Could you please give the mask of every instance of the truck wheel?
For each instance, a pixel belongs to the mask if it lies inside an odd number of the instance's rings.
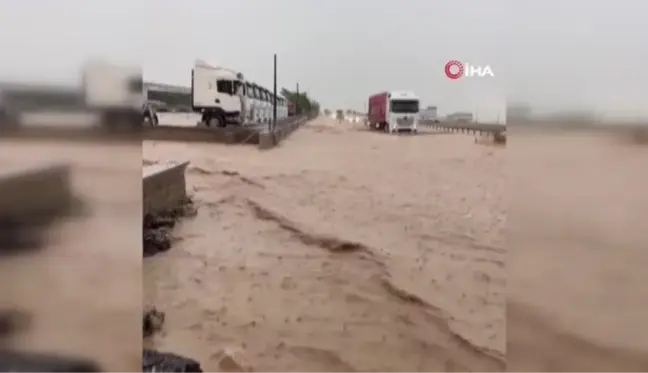
[[[221,116],[215,116],[210,118],[208,123],[208,127],[215,128],[221,128],[225,127],[226,124],[224,118]]]
[[[155,127],[158,125],[158,120],[157,115],[154,114],[153,116],[147,115],[144,116],[144,123],[146,126]]]

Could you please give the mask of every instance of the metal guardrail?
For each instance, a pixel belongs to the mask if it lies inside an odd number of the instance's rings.
[[[419,125],[424,128],[431,128],[448,131],[455,132],[478,133],[501,133],[506,131],[506,125],[504,124],[471,123],[449,122],[420,121]]]

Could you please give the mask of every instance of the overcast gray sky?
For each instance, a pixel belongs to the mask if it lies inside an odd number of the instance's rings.
[[[144,67],[145,79],[163,83],[189,85],[191,65],[196,58],[242,71],[247,77],[272,88],[272,53],[279,54],[279,85],[291,88],[297,82],[325,107],[362,109],[369,94],[384,90],[401,89],[413,90],[420,96],[424,105],[437,105],[442,113],[463,109],[477,112],[485,121],[502,115],[506,99],[531,102],[540,109],[589,108],[610,112],[648,114],[648,23],[644,21],[648,10],[647,1],[557,0],[491,0],[487,1],[381,0],[183,0],[0,0],[0,44],[4,46],[0,66],[0,80],[36,79],[57,82],[74,80],[79,65],[88,57],[104,57],[116,62],[135,63]],[[452,81],[444,77],[443,66],[450,59],[481,65],[490,65],[496,76]]]

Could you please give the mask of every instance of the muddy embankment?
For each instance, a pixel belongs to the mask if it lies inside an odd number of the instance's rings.
[[[168,211],[145,215],[143,221],[143,254],[145,258],[168,251],[172,246],[174,239],[172,231],[179,220],[195,214],[195,209],[191,199],[187,199],[178,208]],[[203,372],[199,362],[191,358],[170,352],[163,352],[153,348],[144,348],[142,358],[142,372]],[[150,305],[145,307],[142,325],[145,342],[163,329],[165,320],[165,313]]]

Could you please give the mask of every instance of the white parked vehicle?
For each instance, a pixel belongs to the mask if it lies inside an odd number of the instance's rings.
[[[261,88],[262,96],[262,120],[261,124],[267,124],[270,122],[272,115],[272,111],[271,96],[270,92],[266,89],[265,88]]]
[[[81,86],[50,86],[39,84],[20,83],[0,84],[0,125],[14,127],[29,124],[30,120],[22,121],[26,119],[41,118],[37,122],[56,124],[74,116],[81,118],[80,125],[93,125],[98,121],[105,126],[141,126],[141,113],[144,102],[142,69],[135,66],[121,66],[102,61],[93,61],[86,64],[81,73]]]
[[[102,123],[109,125],[114,121],[128,121],[134,124],[138,122],[138,118],[140,118],[141,108],[145,101],[143,89],[143,73],[140,67],[119,66],[100,61],[95,61],[87,64],[83,72],[83,88],[84,102],[87,108],[94,112],[100,112],[102,116]]]
[[[250,82],[246,82],[246,95],[248,103],[245,123],[261,123],[262,113],[262,104],[260,88],[255,84]]]
[[[229,124],[242,125],[267,124],[272,122],[273,108],[273,95],[268,89],[245,79],[243,74],[234,70],[212,66],[203,61],[197,60],[192,71],[192,85],[191,89],[193,110],[201,113],[201,124],[210,127],[224,127]],[[278,113],[280,112],[280,100],[277,101]]]
[[[284,119],[288,116],[287,113],[287,108],[285,96],[284,98],[283,95],[279,94],[277,98],[277,119],[280,120]]]
[[[204,125],[212,127],[224,127],[229,123],[244,124],[247,112],[248,99],[243,94],[245,83],[242,73],[237,72],[229,69],[211,66],[202,61],[196,61],[192,73],[192,103],[192,109],[202,113],[201,121]]]

